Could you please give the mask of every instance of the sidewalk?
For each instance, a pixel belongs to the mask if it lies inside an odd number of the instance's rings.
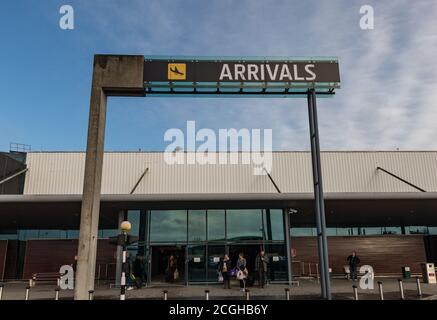
[[[245,294],[239,291],[238,283],[235,283],[231,289],[225,290],[219,285],[162,286],[151,287],[127,291],[126,299],[163,299],[163,290],[168,290],[168,299],[186,299],[201,300],[205,299],[205,290],[210,290],[210,299],[245,300]],[[398,280],[395,278],[375,278],[375,286],[373,290],[368,290],[358,289],[359,300],[367,300],[372,299],[379,300],[379,294],[377,281],[383,281],[384,299],[389,300],[400,299]],[[317,280],[312,280],[304,279],[300,281],[300,286],[293,286],[290,291],[291,299],[299,300],[312,299],[320,299],[320,286]],[[285,291],[286,285],[272,284],[263,289],[255,287],[248,288],[250,291],[250,299],[285,299]],[[353,294],[352,285],[355,284],[359,287],[359,282],[353,283],[350,281],[342,279],[332,279],[332,291],[333,299],[338,300],[353,300]],[[26,283],[5,283],[3,291],[3,300],[23,300],[25,296],[25,291]],[[30,300],[49,299],[54,299],[55,293],[55,286],[38,285],[30,289]],[[119,299],[119,289],[115,288],[109,288],[109,285],[101,285],[95,289],[94,297],[96,300],[105,299]],[[403,280],[405,299],[418,299],[415,279]],[[437,296],[437,285],[425,284],[421,283],[423,298],[432,298],[432,296]],[[73,291],[69,290],[65,291],[61,291],[59,295],[61,300],[73,298]]]

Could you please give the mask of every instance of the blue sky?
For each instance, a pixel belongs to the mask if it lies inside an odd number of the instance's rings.
[[[33,150],[85,150],[93,54],[99,53],[161,55],[339,56],[342,86],[333,99],[319,99],[319,120],[322,150],[437,149],[437,0],[413,1],[333,1],[243,1],[145,0],[115,1],[105,0],[61,1],[49,0],[39,1],[2,1],[0,16],[1,49],[0,54],[0,150],[8,150],[10,141],[31,144]],[[309,150],[306,99],[109,98],[105,150],[163,150],[167,144],[162,137],[168,128],[185,128],[186,120],[195,120],[198,128],[272,128],[274,150]],[[67,31],[59,29],[59,8],[64,4],[71,4],[75,11],[75,29]],[[373,5],[375,12],[375,30],[362,31],[359,26],[360,7],[365,4]]]

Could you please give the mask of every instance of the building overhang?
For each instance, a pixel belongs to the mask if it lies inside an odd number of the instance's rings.
[[[298,212],[290,215],[291,224],[295,226],[314,226],[314,193],[276,193],[192,194],[181,193],[177,194],[110,194],[102,195],[101,202],[100,228],[116,228],[119,210],[133,210],[212,209],[273,208],[277,209],[292,208]],[[327,225],[340,227],[345,226],[422,225],[437,225],[437,192],[409,192],[403,193],[325,193],[325,201]],[[59,229],[78,228],[82,195],[0,195],[0,230],[28,228],[41,229]]]

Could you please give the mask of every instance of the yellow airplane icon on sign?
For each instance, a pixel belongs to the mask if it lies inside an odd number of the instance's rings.
[[[168,80],[185,80],[186,78],[186,64],[184,63],[169,63],[168,66]]]

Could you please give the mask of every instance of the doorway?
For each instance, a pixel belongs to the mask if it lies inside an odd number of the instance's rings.
[[[170,285],[179,284],[185,284],[185,253],[186,247],[181,245],[182,246],[151,246],[151,253],[152,254],[151,261],[151,280],[152,284],[158,284],[162,285],[166,284]],[[174,261],[175,268],[169,268],[170,257],[173,257]]]

